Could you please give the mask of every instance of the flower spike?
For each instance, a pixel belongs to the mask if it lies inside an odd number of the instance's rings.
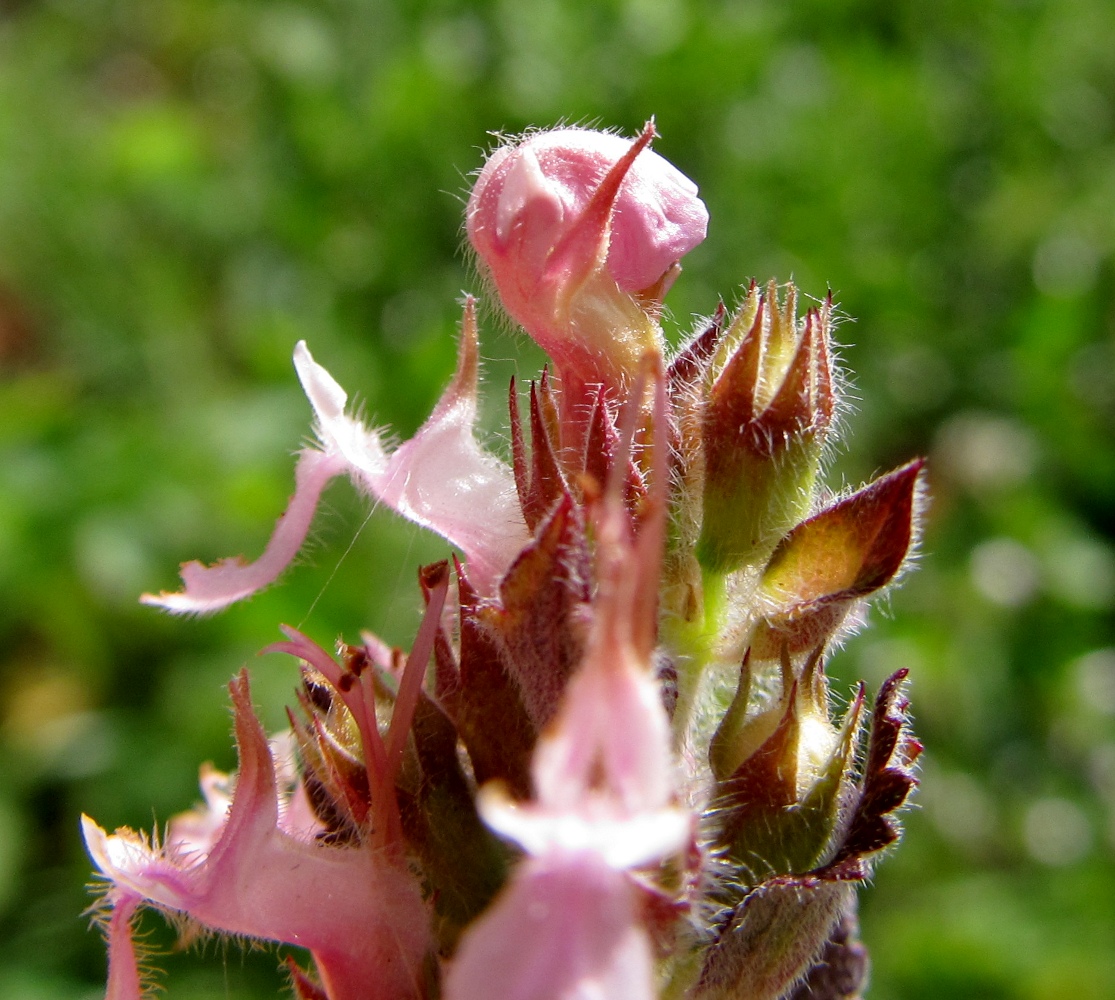
[[[467,207],[467,234],[502,306],[550,355],[521,416],[516,381],[510,387],[510,463],[483,450],[476,437],[479,356],[475,301],[466,298],[456,373],[425,424],[396,449],[352,414],[345,389],[299,343],[294,365],[313,409],[317,441],[298,457],[295,494],[258,561],[185,565],[183,592],[144,598],[173,612],[212,612],[271,583],[300,549],[325,486],[342,473],[376,500],[453,544],[453,588],[448,558],[418,570],[424,613],[408,653],[367,633],[331,654],[294,628],[267,651],[296,655],[301,682],[287,732],[267,740],[252,709],[246,673],[231,682],[240,771],[235,777],[201,768],[202,806],[170,823],[163,843],[84,820],[86,844],[106,886],[96,914],[109,942],[108,1000],[138,1000],[148,988],[133,933],[137,911],[154,906],[189,926],[307,948],[313,967],[286,960],[290,992],[299,1000],[845,1000],[863,996],[869,964],[856,919],[856,892],[902,831],[897,815],[916,785],[917,755],[900,663],[871,704],[864,684],[831,695],[825,660],[871,599],[901,578],[917,540],[924,463],[915,460],[856,491],[832,498],[821,483],[822,460],[837,429],[842,381],[835,359],[831,295],[799,318],[797,289],[751,281],[733,314],[721,303],[679,350],[666,357],[663,298],[708,222],[695,185],[649,148],[657,132],[652,120],[634,140],[574,127],[530,134],[497,150],[479,174]]]

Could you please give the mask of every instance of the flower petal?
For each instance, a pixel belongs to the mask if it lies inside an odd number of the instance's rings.
[[[231,776],[217,770],[208,764],[203,764],[200,769],[199,782],[205,803],[192,810],[174,817],[169,824],[167,839],[167,850],[177,858],[184,860],[204,857],[210,853],[218,840],[227,820],[232,801],[231,791],[233,784]]]
[[[272,583],[295,557],[306,537],[322,492],[331,478],[346,472],[380,501],[408,519],[439,534],[464,552],[475,587],[488,596],[529,537],[518,502],[510,468],[478,445],[473,432],[477,413],[478,353],[474,301],[466,302],[457,374],[419,432],[388,457],[379,435],[345,412],[347,394],[325,368],[315,362],[304,341],[294,351],[294,365],[314,411],[321,449],[303,449],[296,470],[296,491],[284,515],[279,520],[262,557],[250,564],[230,558],[208,567],[195,561],[184,564],[181,573],[185,588],[179,593],[144,594],[140,601],[176,613],[212,614]]]
[[[347,469],[339,455],[307,449],[301,453],[295,474],[296,490],[285,513],[281,516],[262,556],[248,565],[240,557],[225,559],[209,567],[194,560],[183,565],[181,571],[184,589],[178,593],[143,594],[141,603],[159,607],[176,614],[206,614],[215,612],[251,595],[274,581],[294,558],[304,542],[322,492],[330,480]]]
[[[111,904],[112,908],[104,927],[108,948],[108,976],[105,1000],[141,1000],[147,993],[140,967],[132,925],[138,908],[142,900],[134,894],[114,892]]]
[[[621,648],[592,648],[579,672],[570,681],[556,724],[539,739],[532,769],[538,801],[553,809],[574,808],[599,785],[613,802],[618,815],[658,810],[669,802],[673,788],[673,770],[668,723],[657,686],[647,670],[629,661],[629,653]]]
[[[364,480],[373,494],[397,512],[449,540],[464,552],[473,585],[484,594],[491,594],[505,571],[530,540],[518,501],[511,468],[479,446],[475,436],[479,359],[474,299],[468,298],[465,307],[456,374],[431,415],[419,431],[392,454],[382,475]]]
[[[585,801],[570,809],[554,809],[528,803],[518,803],[501,793],[499,785],[481,789],[477,804],[484,821],[495,831],[517,842],[530,854],[540,856],[555,852],[592,851],[614,870],[634,869],[676,853],[690,840],[692,833],[691,816],[681,809],[667,807],[639,812],[629,816],[617,815],[606,800]]]
[[[274,763],[264,734],[252,711],[246,674],[232,683],[240,766],[235,796],[222,831],[207,856],[183,861],[126,830],[109,836],[88,818],[84,822],[87,847],[102,874],[112,880],[124,900],[135,897],[187,915],[207,927],[226,933],[273,940],[307,947],[312,953],[330,1000],[392,1000],[422,996],[422,966],[429,944],[429,919],[412,876],[366,848],[344,848],[300,841],[280,830]]]
[[[526,861],[490,910],[466,932],[446,980],[445,1000],[651,1000],[655,995],[652,958],[648,938],[638,919],[635,890],[628,876],[607,866],[594,851],[548,855]]]

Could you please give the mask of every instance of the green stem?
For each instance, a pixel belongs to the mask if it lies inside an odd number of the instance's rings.
[[[676,621],[663,638],[676,657],[678,676],[678,695],[673,718],[673,726],[676,744],[682,743],[689,729],[703,677],[707,668],[715,659],[718,636],[726,594],[724,576],[707,572],[703,572],[703,608],[693,621]]]
[[[660,995],[660,1000],[680,1000],[689,994],[691,988],[697,980],[700,972],[703,959],[703,952],[692,951],[687,955],[683,955],[676,958]]]

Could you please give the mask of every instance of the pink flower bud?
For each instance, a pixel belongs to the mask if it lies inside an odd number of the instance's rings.
[[[551,356],[566,381],[619,387],[648,349],[661,349],[661,335],[655,320],[658,304],[678,272],[677,261],[705,238],[708,216],[694,184],[663,158],[646,149],[655,133],[650,123],[636,142],[611,134],[580,129],[540,132],[496,151],[480,173],[467,207],[467,230],[470,241],[490,273],[505,308]]]
[[[500,148],[483,168],[467,207],[468,234],[477,250],[493,270],[529,268],[532,258],[543,261],[580,219],[610,168],[629,150],[632,141],[607,133],[576,128],[535,133],[519,144]],[[613,204],[610,240],[606,249],[608,270],[622,289],[633,294],[654,286],[681,257],[705,239],[708,216],[695,184],[662,157],[650,151],[641,153],[624,178]]]

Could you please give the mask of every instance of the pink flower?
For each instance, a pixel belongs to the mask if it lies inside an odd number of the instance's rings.
[[[650,941],[638,908],[638,888],[627,872],[675,855],[693,839],[692,817],[676,803],[670,729],[651,664],[657,609],[643,598],[656,587],[664,531],[666,466],[662,442],[658,443],[648,515],[636,539],[622,500],[622,478],[618,471],[609,484],[597,527],[599,593],[585,659],[567,689],[558,717],[538,742],[533,759],[534,802],[514,803],[499,786],[482,788],[478,806],[490,827],[521,845],[530,854],[494,906],[466,934],[447,980],[446,1000],[590,1000],[649,1000],[655,995]],[[656,417],[665,417],[664,389],[658,377]],[[625,468],[630,446],[630,429],[616,470]]]
[[[325,369],[314,361],[304,341],[295,347],[294,365],[315,413],[319,446],[303,449],[296,470],[296,489],[262,556],[250,565],[235,557],[207,567],[196,561],[182,565],[183,592],[143,596],[143,602],[177,613],[211,614],[271,584],[296,556],[305,539],[324,488],[334,477],[345,473],[378,500],[409,519],[441,535],[465,552],[473,585],[483,593],[489,593],[528,539],[509,467],[479,446],[474,437],[479,362],[474,300],[466,300],[457,373],[429,418],[414,437],[389,454],[379,435],[346,413],[347,394]]]
[[[107,921],[110,962],[107,1000],[140,1000],[142,983],[131,931],[132,916],[140,903],[149,903],[224,933],[289,943],[310,949],[330,1000],[400,1000],[424,995],[422,964],[429,945],[429,919],[416,882],[407,869],[369,846],[339,847],[325,845],[288,822],[290,801],[278,789],[275,763],[262,729],[253,712],[246,674],[231,682],[240,765],[231,804],[215,775],[202,773],[207,809],[171,826],[167,842],[160,847],[127,829],[109,835],[86,816],[82,823],[87,846],[101,874],[113,883],[106,896],[112,911]]]
[[[526,860],[496,905],[467,936],[449,974],[445,1000],[651,1000],[656,996],[650,943],[637,918],[637,891],[627,874],[614,870],[594,851],[571,853],[557,851]]]
[[[657,324],[657,306],[678,273],[678,261],[705,238],[708,216],[695,184],[647,147],[655,134],[650,122],[635,142],[609,134],[577,128],[535,133],[494,153],[479,175],[467,207],[467,235],[494,282],[504,307],[549,354],[575,397],[572,407],[580,404],[584,386],[603,385],[620,390],[647,350],[661,351],[661,333]]]

